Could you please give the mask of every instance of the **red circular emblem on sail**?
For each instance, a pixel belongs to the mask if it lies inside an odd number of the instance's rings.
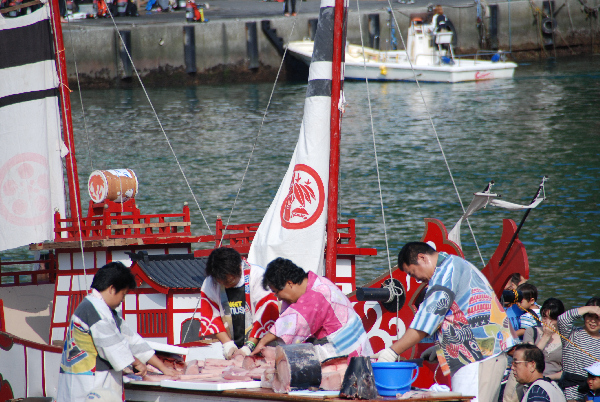
[[[302,164],[297,164],[294,169],[293,175],[288,194],[283,203],[280,213],[282,226],[287,229],[302,229],[310,226],[319,218],[323,210],[325,197],[323,183],[317,172],[309,166]]]
[[[32,153],[23,153],[15,156],[8,160],[0,169],[0,214],[10,223],[20,226],[31,226],[43,223],[51,219],[52,215],[51,201],[48,197],[50,183],[49,178],[48,161],[43,155]]]

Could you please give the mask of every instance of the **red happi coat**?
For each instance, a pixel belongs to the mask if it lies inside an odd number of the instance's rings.
[[[279,316],[279,305],[275,295],[261,286],[265,270],[260,266],[248,263],[244,258],[242,264],[243,275],[236,287],[244,285],[246,301],[246,332],[249,338],[262,338],[275,322]],[[224,311],[221,301],[222,287],[211,277],[207,277],[201,288],[200,312],[201,316],[200,337],[226,331],[222,318]]]

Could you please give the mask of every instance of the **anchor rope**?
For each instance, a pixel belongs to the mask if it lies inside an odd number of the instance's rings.
[[[161,121],[149,96],[145,86],[134,63],[130,53],[126,46],[109,7],[106,8],[116,31],[134,71],[154,115],[162,133],[179,169],[190,192],[208,230],[212,236],[212,230],[210,227],[197,198],[183,169],[180,163],[176,153],[166,132]]]
[[[423,92],[412,62],[408,56],[408,50],[407,53],[407,58],[422,101],[430,124],[438,145],[455,192],[464,215],[466,211],[455,181],[448,161],[436,128],[428,105],[424,97]],[[398,33],[405,49],[407,49],[406,43],[397,20],[396,16],[392,7],[391,0],[387,0]],[[476,239],[474,232],[468,219],[466,219],[467,224],[472,235],[475,245],[483,266],[486,266],[479,246]]]

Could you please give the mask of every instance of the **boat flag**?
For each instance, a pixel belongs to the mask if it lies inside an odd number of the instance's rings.
[[[65,155],[66,149],[60,135],[59,105],[57,89],[59,82],[55,64],[50,23],[50,10],[47,4],[29,15],[10,19],[2,19],[0,26],[0,130],[0,226],[0,251],[54,238],[53,214],[56,209],[64,216],[65,206],[61,152]]]
[[[324,250],[326,241],[327,199],[329,168],[331,91],[333,43],[334,1],[322,0],[317,30],[315,35],[313,56],[309,69],[309,75],[303,117],[298,141],[287,171],[275,197],[257,231],[251,246],[248,258],[249,262],[265,267],[269,262],[278,257],[288,258],[306,271],[313,271],[320,275],[324,274]]]
[[[488,205],[492,205],[514,211],[526,209],[532,209],[537,207],[546,198],[538,192],[538,196],[528,205],[523,205],[496,199],[499,195],[488,191],[475,193],[471,203],[462,217],[458,221],[448,235],[448,239],[454,242],[462,249],[460,238],[460,231],[462,222],[470,217],[472,214]]]

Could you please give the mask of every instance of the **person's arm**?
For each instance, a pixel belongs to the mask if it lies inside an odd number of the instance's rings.
[[[600,306],[586,306],[578,308],[578,312],[580,316],[582,316],[586,314],[594,314],[600,316]]]
[[[147,363],[153,366],[159,370],[165,375],[173,376],[177,376],[178,374],[176,370],[172,368],[167,367],[160,358],[159,358],[155,355],[153,355],[148,361]],[[135,364],[134,367],[136,367]]]
[[[252,356],[257,354],[268,344],[273,341],[277,340],[279,338],[271,332],[267,332],[267,333],[258,343],[254,350],[251,354]]]
[[[548,375],[547,377],[553,380],[560,380],[561,376],[562,377],[563,372],[562,370],[558,372],[551,375]]]
[[[399,355],[411,348],[418,343],[428,335],[426,332],[418,330],[412,328],[408,328],[403,336],[391,346],[391,349]]]
[[[523,336],[525,332],[525,328],[523,328],[516,330],[515,333],[517,336],[521,337]]]
[[[390,347],[380,352],[378,356],[378,362],[395,362],[400,358],[400,354],[411,348],[418,343],[428,335],[426,332],[418,330],[412,328],[408,328],[404,335]]]

